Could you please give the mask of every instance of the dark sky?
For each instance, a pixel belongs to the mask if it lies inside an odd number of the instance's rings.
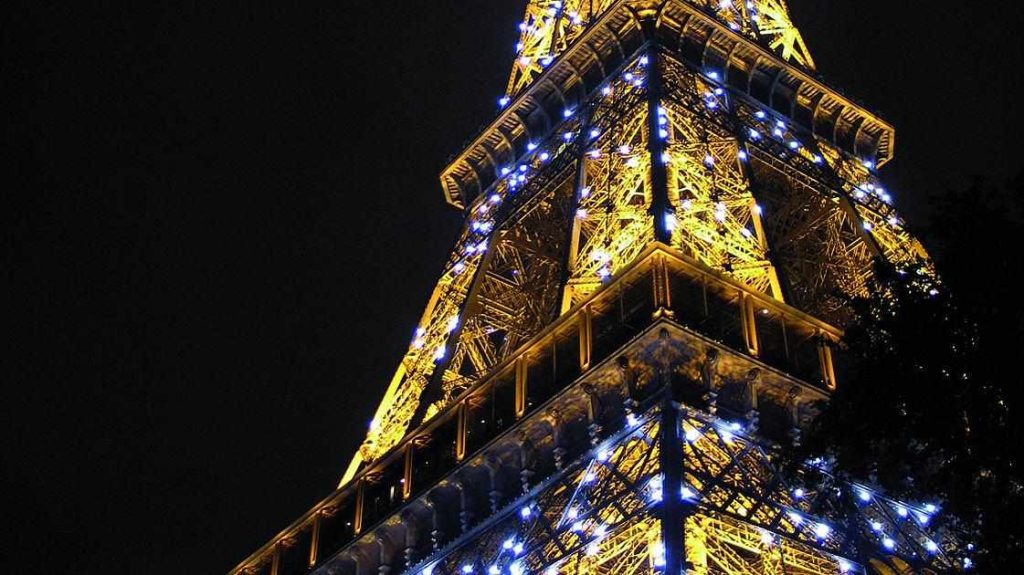
[[[413,330],[457,230],[460,215],[444,205],[436,177],[445,160],[492,117],[506,78],[523,1],[319,2],[312,1],[269,7],[230,7],[221,2],[161,9],[136,4],[118,11],[32,2],[3,23],[2,89],[18,101],[5,109],[5,184],[3,281],[7,350],[0,374],[6,389],[0,402],[0,469],[5,480],[1,558],[13,573],[223,573],[331,491],[358,442]],[[884,177],[912,222],[921,222],[933,191],[977,173],[1001,181],[1020,170],[1022,10],[1011,1],[955,4],[858,0],[791,0],[792,10],[825,77],[897,126],[897,159]]]

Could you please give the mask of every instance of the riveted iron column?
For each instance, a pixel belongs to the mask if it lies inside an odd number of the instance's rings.
[[[648,60],[647,68],[648,128],[647,146],[650,157],[651,202],[649,212],[654,219],[654,234],[657,241],[670,245],[672,232],[668,220],[673,211],[668,194],[668,179],[665,164],[665,150],[664,139],[660,137],[659,113],[662,96],[662,84],[659,47],[655,33],[656,22],[654,13],[644,17],[641,23],[646,41],[644,55]]]
[[[688,510],[682,499],[683,457],[683,448],[680,435],[680,425],[678,410],[673,401],[668,377],[665,377],[665,384],[662,390],[660,436],[660,465],[663,477],[663,498],[661,504],[661,536],[665,552],[664,575],[681,575],[685,573],[686,566],[685,557],[684,526]]]

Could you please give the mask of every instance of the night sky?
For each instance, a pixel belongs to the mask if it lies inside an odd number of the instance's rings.
[[[0,559],[10,573],[224,573],[332,490],[355,448],[405,348],[458,229],[459,213],[444,204],[437,177],[447,158],[493,117],[507,77],[524,1],[287,2],[273,8],[206,3],[162,9],[135,4],[117,11],[31,2],[3,22],[2,86],[17,102],[3,109],[5,147],[3,229],[6,352],[0,375],[6,389],[0,401],[0,474],[5,480]],[[896,125],[896,160],[882,174],[911,223],[922,223],[934,192],[978,174],[1000,182],[1021,170],[1022,9],[1015,2],[897,2],[877,0],[791,0],[792,11],[825,79]]]

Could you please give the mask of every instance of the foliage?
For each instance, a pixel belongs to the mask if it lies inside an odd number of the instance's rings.
[[[978,546],[975,561],[980,572],[1003,573],[1023,564],[1024,484],[1019,466],[1021,377],[1015,363],[1024,342],[1024,317],[1016,299],[1017,277],[1023,268],[1019,245],[1024,229],[1021,217],[1024,177],[1000,188],[976,181],[964,189],[948,193],[939,201],[940,210],[923,236],[935,255],[942,283],[930,284],[920,270],[879,265],[871,297],[853,301],[854,321],[846,328],[846,367],[838,392],[808,435],[800,457],[833,457],[837,469],[854,478],[868,478],[894,495],[912,502],[938,498],[956,528]]]

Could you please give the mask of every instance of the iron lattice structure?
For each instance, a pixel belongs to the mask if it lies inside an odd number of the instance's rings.
[[[366,437],[336,491],[238,566],[231,575],[333,574],[502,575],[593,573],[793,574],[946,572],[964,565],[966,556],[933,505],[894,501],[872,486],[841,480],[824,462],[810,462],[784,474],[778,464],[837,386],[834,363],[851,297],[865,295],[877,261],[934,280],[927,253],[906,230],[875,170],[892,157],[892,126],[815,79],[810,55],[781,1],[530,0],[501,113],[440,175],[446,199],[466,213],[465,225]]]

